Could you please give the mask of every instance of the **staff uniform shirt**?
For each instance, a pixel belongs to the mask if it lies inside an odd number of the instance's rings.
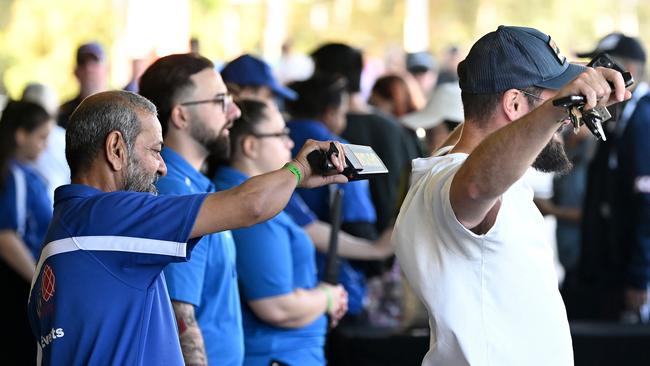
[[[457,220],[450,203],[449,194],[452,179],[468,155],[458,153],[425,159],[418,159],[413,162],[413,182],[399,215],[393,236],[400,265],[414,290],[423,301],[429,313],[430,337],[430,348],[423,361],[423,365],[440,365],[549,366],[573,365],[572,345],[565,308],[557,286],[552,249],[546,240],[543,217],[534,204],[532,189],[520,180],[512,185],[501,197],[501,205],[494,226],[484,235],[477,235],[467,229]]]
[[[192,259],[187,262],[169,264],[164,270],[165,278],[171,300],[188,303],[195,306],[195,315],[202,333],[209,363],[215,365],[241,365],[243,358],[243,334],[239,296],[237,283],[234,242],[230,230],[204,236],[192,252]],[[167,166],[167,175],[159,180],[157,184],[160,194],[180,195],[214,191],[214,187],[209,179],[192,167],[189,163],[173,150],[169,148],[163,148],[162,156]]]
[[[282,328],[271,325],[258,318],[246,304],[250,301],[291,294],[297,289],[311,289],[317,286],[316,268],[314,262],[315,249],[308,235],[284,212],[280,212],[277,216],[265,222],[246,228],[233,230],[237,252],[237,267],[240,293],[244,305],[242,306],[245,341],[245,356],[244,365],[269,365],[272,359],[291,365],[325,365],[323,350],[327,321],[325,315],[320,316],[312,323],[300,328]],[[215,183],[218,190],[224,190],[242,184],[248,177],[237,170],[227,167],[220,167],[216,174]]]
[[[162,271],[169,262],[188,260],[192,248],[199,238],[188,239],[205,194],[182,196],[157,196],[147,193],[118,191],[106,193],[89,186],[74,184],[59,187],[55,192],[54,214],[36,269],[28,304],[30,321],[38,346],[40,364],[49,365],[184,365],[177,334],[177,329]]]
[[[360,313],[363,308],[363,301],[366,291],[365,278],[362,272],[353,267],[351,263],[343,258],[338,258],[339,283],[343,284],[348,294],[348,301],[349,313],[354,314]],[[304,228],[306,226],[317,220],[316,216],[309,208],[298,193],[294,192],[285,209],[284,212],[288,214],[295,223]],[[316,257],[317,270],[319,278],[322,280],[326,266],[326,257],[323,253],[317,252]]]
[[[27,246],[34,258],[38,258],[42,242],[52,217],[52,203],[48,196],[47,189],[44,181],[35,170],[27,165],[15,161],[10,163],[9,173],[5,179],[4,188],[0,193],[0,230],[14,230]]]

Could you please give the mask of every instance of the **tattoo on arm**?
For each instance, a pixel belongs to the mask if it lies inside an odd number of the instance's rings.
[[[207,366],[207,356],[205,350],[204,342],[201,331],[195,317],[194,306],[188,303],[172,301],[172,305],[174,310],[178,326],[179,338],[185,363],[188,366]]]

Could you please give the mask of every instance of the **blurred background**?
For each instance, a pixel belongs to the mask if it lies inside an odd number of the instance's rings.
[[[581,0],[568,2],[561,0],[263,0],[0,0],[0,92],[16,98],[28,82],[36,80],[55,88],[62,100],[75,95],[77,88],[73,74],[75,50],[78,45],[88,41],[98,41],[105,46],[110,73],[110,87],[119,88],[127,83],[132,75],[132,59],[148,61],[167,54],[188,51],[191,37],[199,41],[201,53],[217,62],[231,59],[244,52],[257,53],[274,66],[281,57],[284,43],[288,52],[308,53],[324,41],[345,41],[364,50],[367,65],[376,60],[389,69],[402,61],[401,49],[411,52],[427,50],[438,56],[450,46],[457,46],[462,58],[477,37],[495,29],[499,24],[524,25],[538,28],[551,34],[569,58],[574,51],[590,50],[600,37],[615,30],[650,40],[650,7],[646,0]]]

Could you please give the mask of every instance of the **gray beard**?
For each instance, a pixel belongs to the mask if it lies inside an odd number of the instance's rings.
[[[140,168],[140,164],[138,160],[130,154],[126,174],[124,186],[124,190],[128,191],[143,192],[149,193],[157,195],[158,191],[155,185],[159,177],[158,172],[152,175],[145,172]]]

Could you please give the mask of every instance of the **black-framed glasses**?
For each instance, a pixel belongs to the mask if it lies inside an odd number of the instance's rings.
[[[285,127],[281,132],[273,133],[254,133],[256,132],[249,133],[253,136],[257,138],[261,138],[274,137],[278,138],[289,139],[290,137],[290,129]]]
[[[213,98],[202,100],[182,102],[180,105],[185,106],[195,105],[208,103],[212,103],[214,104],[219,103],[222,105],[222,109],[223,113],[227,113],[229,109],[233,102],[233,98],[231,94],[226,93],[224,94],[219,94]]]

